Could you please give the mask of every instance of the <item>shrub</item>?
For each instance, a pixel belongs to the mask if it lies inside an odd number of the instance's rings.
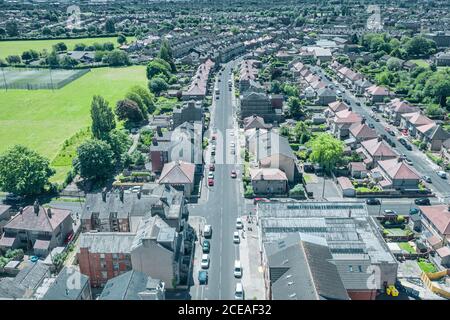
[[[246,189],[244,193],[244,197],[248,198],[253,196],[254,192],[253,187],[249,185],[246,188]]]

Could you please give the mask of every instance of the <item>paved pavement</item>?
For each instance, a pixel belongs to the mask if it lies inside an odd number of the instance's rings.
[[[242,214],[244,207],[244,199],[240,187],[241,179],[232,179],[229,174],[233,168],[239,172],[243,169],[236,162],[236,155],[231,155],[229,145],[230,141],[222,141],[218,139],[216,145],[215,179],[215,186],[205,188],[201,193],[206,193],[198,203],[189,205],[190,216],[201,216],[206,219],[206,223],[212,225],[212,231],[209,274],[209,282],[207,288],[199,291],[195,286],[191,288],[191,295],[193,299],[213,299],[226,300],[233,299],[236,281],[233,274],[234,260],[239,257],[239,247],[233,244],[232,236],[235,229],[236,218]],[[228,80],[231,79],[230,68],[235,62],[227,63],[220,77],[221,81],[217,83],[221,92],[218,100],[214,99],[214,105],[212,109],[211,126],[213,133],[221,133],[231,129],[236,130],[237,125],[233,117],[235,111],[231,101],[233,92],[228,89]],[[206,165],[204,169],[208,170],[210,160],[209,149],[205,158]],[[231,139],[236,137],[228,134],[225,139]],[[208,172],[204,172],[206,177]]]
[[[436,170],[439,167],[433,163],[424,153],[418,150],[415,146],[411,144],[413,150],[409,151],[402,145],[396,141],[396,146],[395,148],[399,154],[405,154],[413,163],[414,168],[419,172],[421,176],[426,175],[431,177],[432,183],[426,185],[434,191],[441,201],[445,201],[450,199],[450,185],[448,180],[442,179],[436,175]],[[385,134],[389,136],[385,128],[387,125],[383,120],[376,122],[370,115],[371,109],[364,107],[364,99],[356,97],[347,89],[339,83],[333,83],[344,93],[343,95],[344,99],[348,99],[353,110],[359,114],[366,117],[368,123],[372,123],[378,134]],[[310,69],[322,75],[323,81],[327,84],[331,84],[332,82],[326,78],[323,70],[320,67],[314,66]],[[356,105],[356,101],[360,102],[360,106]],[[382,119],[381,115],[377,116]],[[399,136],[398,131],[396,136]]]

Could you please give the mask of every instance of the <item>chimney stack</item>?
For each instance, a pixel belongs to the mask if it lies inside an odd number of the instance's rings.
[[[50,219],[52,218],[52,213],[51,208],[48,208],[47,210],[47,214]]]
[[[361,124],[365,124],[366,120],[367,119],[363,118],[361,120]]]
[[[377,140],[379,142],[383,141],[382,140],[382,137],[378,137]]]
[[[107,194],[106,189],[105,187],[102,191],[102,201],[105,202],[106,202],[106,198]]]
[[[138,191],[137,196],[138,199],[141,199],[141,191]]]
[[[123,202],[124,200],[124,190],[122,186],[119,193],[119,195],[120,201]]]
[[[157,126],[156,128],[157,134],[158,136],[162,136],[162,130],[160,126]]]
[[[34,209],[34,212],[37,216],[39,213],[39,203],[37,199],[36,199],[33,205]]]
[[[158,143],[157,137],[153,137],[152,139],[152,143],[155,147],[156,145],[157,147]]]

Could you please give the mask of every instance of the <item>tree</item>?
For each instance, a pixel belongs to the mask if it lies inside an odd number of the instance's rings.
[[[71,68],[77,65],[78,63],[78,61],[69,56],[65,55],[60,61],[60,66],[64,68]]]
[[[8,64],[12,65],[13,64],[19,64],[21,63],[21,59],[19,55],[10,55],[6,57],[6,62],[7,60]]]
[[[294,126],[294,134],[297,141],[301,144],[303,144],[309,141],[311,137],[311,134],[309,129],[305,123],[306,122],[301,121],[298,121],[296,124],[295,128]]]
[[[149,90],[157,96],[161,95],[160,94],[160,93],[168,89],[168,85],[166,81],[163,79],[159,77],[154,77],[149,83]]]
[[[115,25],[113,20],[111,19],[107,19],[105,23],[105,31],[108,33],[114,33],[115,31]]]
[[[161,77],[162,76],[167,79],[170,77],[171,73],[171,67],[169,63],[164,60],[160,58],[155,58],[147,65],[146,74],[147,72],[147,77],[150,81],[153,77],[157,76]]]
[[[84,51],[86,47],[87,46],[83,43],[77,43],[76,45],[75,43],[74,50],[75,51]]]
[[[119,34],[117,38],[117,42],[121,45],[127,42],[127,40],[124,34],[120,33],[122,34]]]
[[[60,64],[60,60],[59,56],[54,49],[46,58],[45,61],[48,66],[53,67],[58,67]]]
[[[274,94],[278,94],[281,93],[281,83],[278,81],[276,80],[271,82],[271,87],[270,92]]]
[[[406,42],[404,47],[406,52],[407,52],[408,56],[413,56],[428,55],[434,53],[436,50],[436,43],[433,41],[422,36],[415,36]]]
[[[304,112],[301,104],[301,100],[297,97],[292,97],[291,95],[288,100],[288,105],[290,114],[293,118],[297,119],[304,115]]]
[[[144,119],[148,119],[148,117],[147,108],[142,99],[137,93],[131,91],[127,93],[125,97],[127,99],[135,102],[141,111],[142,115]]]
[[[63,42],[59,42],[54,45],[53,46],[53,50],[57,52],[62,52],[67,51],[67,45]]]
[[[148,113],[152,114],[155,110],[156,108],[154,99],[154,95],[149,92],[149,90],[142,86],[136,85],[131,88],[131,92],[138,94],[144,103],[146,107]]]
[[[392,71],[396,71],[401,69],[402,65],[402,61],[400,59],[393,57],[392,57],[387,60],[386,65],[388,69],[388,70]]]
[[[318,164],[323,167],[326,172],[330,173],[332,169],[338,162],[342,157],[344,148],[343,142],[335,138],[331,134],[323,133],[318,135],[312,140],[308,143],[311,149],[310,160]]]
[[[105,57],[106,63],[107,63],[111,66],[120,66],[129,65],[130,61],[127,53],[123,51],[119,50],[114,50],[108,53]]]
[[[161,44],[159,53],[158,57],[163,60],[167,62],[170,66],[170,68],[172,72],[176,72],[176,68],[173,59],[173,53],[170,45],[166,38],[164,39]]]
[[[128,135],[124,130],[115,129],[110,132],[105,140],[109,145],[114,155],[115,160],[117,164],[123,164],[123,159],[124,159],[123,155],[126,154],[132,143],[131,139]]]
[[[128,99],[124,99],[117,102],[115,112],[118,118],[121,120],[129,121],[134,122],[139,122],[144,120],[144,117],[141,110],[137,104],[137,103],[133,101]]]
[[[114,154],[109,144],[103,141],[96,139],[89,139],[81,144],[77,149],[77,157],[75,160],[75,166],[79,172],[82,178],[95,180],[103,180],[113,175],[115,163],[114,162]]]
[[[111,109],[109,108],[108,103],[103,97],[97,95],[93,97],[91,105],[91,114],[92,124],[91,128],[93,136],[98,139],[104,139],[108,135],[110,131],[114,129],[116,126],[114,115]]]
[[[305,19],[303,16],[299,16],[295,19],[294,24],[294,26],[297,27],[302,27],[305,23],[306,20]]]
[[[49,182],[48,180],[55,172],[49,165],[49,160],[43,157],[36,152],[23,146],[17,145],[8,150],[2,155],[0,157],[0,189],[4,191],[19,195],[33,195],[41,193]]]
[[[19,30],[17,21],[11,20],[7,22],[6,21],[5,27],[6,33],[11,37],[15,37],[19,35]]]
[[[447,107],[447,99],[450,95],[450,81],[448,71],[442,70],[444,71],[435,72],[426,82],[424,88],[424,95],[432,98],[436,99],[443,108]]]
[[[113,43],[111,42],[107,42],[103,44],[103,50],[108,51],[113,51],[114,49],[115,48]]]

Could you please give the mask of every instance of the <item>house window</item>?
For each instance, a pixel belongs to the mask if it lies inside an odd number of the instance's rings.
[[[118,254],[114,254],[112,255],[113,259],[118,259],[119,258]]]
[[[107,279],[108,277],[107,276],[107,272],[106,271],[102,271],[101,274],[103,279]]]
[[[113,269],[115,270],[119,270],[119,263],[113,263]]]
[[[362,273],[363,272],[362,267],[360,264],[358,267],[358,271]]]
[[[349,272],[353,272],[353,267],[351,264],[349,267]]]
[[[105,259],[105,254],[100,254],[100,259]]]

